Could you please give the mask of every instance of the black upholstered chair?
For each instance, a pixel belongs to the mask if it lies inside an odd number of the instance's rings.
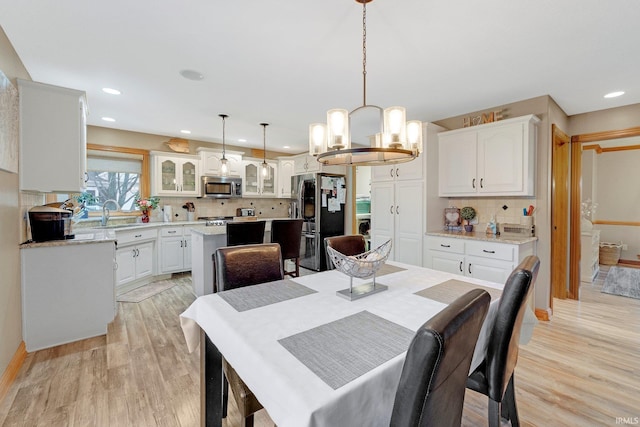
[[[301,241],[302,233],[303,219],[284,219],[282,220],[272,220],[271,225],[271,242],[280,244],[282,254],[283,270],[285,275],[289,275],[293,277],[299,277],[299,262]],[[296,269],[288,272],[284,267],[284,262],[289,259],[293,260]]]
[[[283,279],[283,274],[280,247],[278,243],[269,243],[218,248],[214,255],[217,287],[219,291],[223,291]],[[223,358],[223,367],[226,378],[235,398],[242,420],[241,427],[253,427],[253,414],[263,408],[255,396],[242,380],[233,368]],[[228,389],[225,383],[223,391],[223,416],[226,417],[226,407],[228,399]]]
[[[265,221],[235,221],[233,222],[227,222],[226,226],[227,246],[231,246],[253,244],[260,244],[264,242]]]
[[[510,275],[505,284],[499,303],[493,328],[489,334],[483,362],[468,377],[466,386],[470,389],[488,396],[488,415],[490,427],[498,427],[500,423],[500,417],[510,420],[512,427],[519,427],[519,421],[515,397],[514,380],[514,371],[517,361],[519,346],[520,331],[526,307],[527,298],[532,292],[540,264],[538,257],[528,255]]]
[[[366,242],[364,236],[359,234],[347,235],[328,237],[324,239],[327,269],[333,269],[335,268],[326,249],[328,246],[343,254],[349,256],[360,254],[366,252]]]
[[[462,415],[465,391],[465,385],[476,343],[491,300],[490,295],[484,290],[474,289],[459,298],[420,327],[416,333],[408,349],[395,398],[390,425],[392,427],[424,427],[428,426],[449,427],[460,426]]]

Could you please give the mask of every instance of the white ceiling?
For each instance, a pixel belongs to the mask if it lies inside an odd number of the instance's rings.
[[[87,91],[90,113],[88,124],[205,141],[221,142],[220,113],[227,113],[227,144],[263,147],[261,122],[268,121],[267,149],[286,152],[282,145],[290,145],[292,154],[306,150],[309,123],[325,120],[327,109],[341,107],[350,110],[362,105],[362,7],[353,0],[248,0],[192,0],[185,2],[162,0],[62,1],[40,0],[0,0],[0,23],[33,80]],[[473,1],[377,0],[367,5],[367,102],[384,107],[401,104],[407,108],[407,118],[433,121],[547,94],[551,96],[568,115],[640,103],[640,47],[640,2],[636,0],[549,0],[527,1],[499,0]],[[198,70],[205,78],[196,82],[181,77],[180,70]],[[614,90],[627,91],[622,97],[604,100],[603,95]],[[102,93],[103,86],[121,89],[119,97]],[[103,115],[117,119],[112,124],[100,120]],[[180,134],[181,128],[193,131],[189,137]]]

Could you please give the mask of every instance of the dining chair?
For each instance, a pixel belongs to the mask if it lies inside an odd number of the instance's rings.
[[[226,223],[226,228],[227,246],[231,246],[253,244],[259,244],[264,243],[265,221],[234,221]]]
[[[366,242],[364,236],[359,234],[352,235],[343,235],[324,238],[325,252],[327,247],[330,247],[343,254],[349,256],[360,254],[366,252]],[[335,267],[328,253],[326,253],[326,263],[327,269],[334,269]]]
[[[303,219],[283,219],[281,220],[272,220],[271,225],[271,242],[280,244],[282,256],[283,269],[284,275],[288,275],[294,277],[299,277],[299,266],[300,250],[302,234]],[[287,271],[284,264],[286,260],[293,260],[295,269],[291,271]]]
[[[247,245],[218,248],[214,256],[216,268],[218,292],[284,279],[281,257],[280,245],[276,243]],[[263,408],[263,407],[252,392],[241,379],[233,367],[223,358],[223,368],[227,384],[223,385],[223,418],[227,413],[228,391],[230,387],[235,398],[241,417],[241,427],[253,427],[254,413]]]
[[[461,423],[465,391],[465,384],[469,371],[476,343],[490,304],[491,298],[487,291],[480,289],[473,289],[460,297],[421,326],[412,339],[403,366],[391,416],[390,427],[425,427],[429,426],[448,427],[459,427]]]
[[[495,321],[488,337],[486,349],[483,361],[469,376],[466,383],[467,388],[488,396],[488,415],[489,427],[499,427],[501,417],[511,421],[512,427],[519,427],[519,421],[515,397],[514,380],[514,371],[517,361],[521,326],[526,308],[526,302],[534,287],[540,264],[538,257],[534,256],[528,256],[520,263],[507,279],[498,306]]]

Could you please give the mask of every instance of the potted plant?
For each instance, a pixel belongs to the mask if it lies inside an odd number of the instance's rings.
[[[88,211],[87,206],[94,205],[97,203],[97,199],[93,193],[89,192],[84,192],[73,196],[81,208],[82,212],[81,218],[88,218]]]
[[[470,224],[470,221],[476,217],[476,212],[474,208],[472,207],[466,206],[468,207],[463,207],[460,212],[461,218],[465,220],[468,222],[464,226],[466,232],[470,232],[473,231],[473,225]]]

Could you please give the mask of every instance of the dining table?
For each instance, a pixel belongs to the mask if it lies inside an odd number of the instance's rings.
[[[376,283],[388,286],[387,290],[351,301],[336,294],[349,287],[350,278],[338,269],[206,295],[198,297],[179,317],[189,352],[200,347],[201,359],[202,426],[222,426],[223,388],[222,356],[233,367],[278,427],[361,426],[388,426],[399,380],[408,347],[418,328],[457,298],[472,289],[482,288],[491,294],[491,303],[477,342],[471,366],[471,371],[481,363],[504,285],[388,260],[376,274]],[[521,343],[530,337],[536,318],[529,309],[522,326]],[[372,279],[353,279],[354,286],[367,283]]]

